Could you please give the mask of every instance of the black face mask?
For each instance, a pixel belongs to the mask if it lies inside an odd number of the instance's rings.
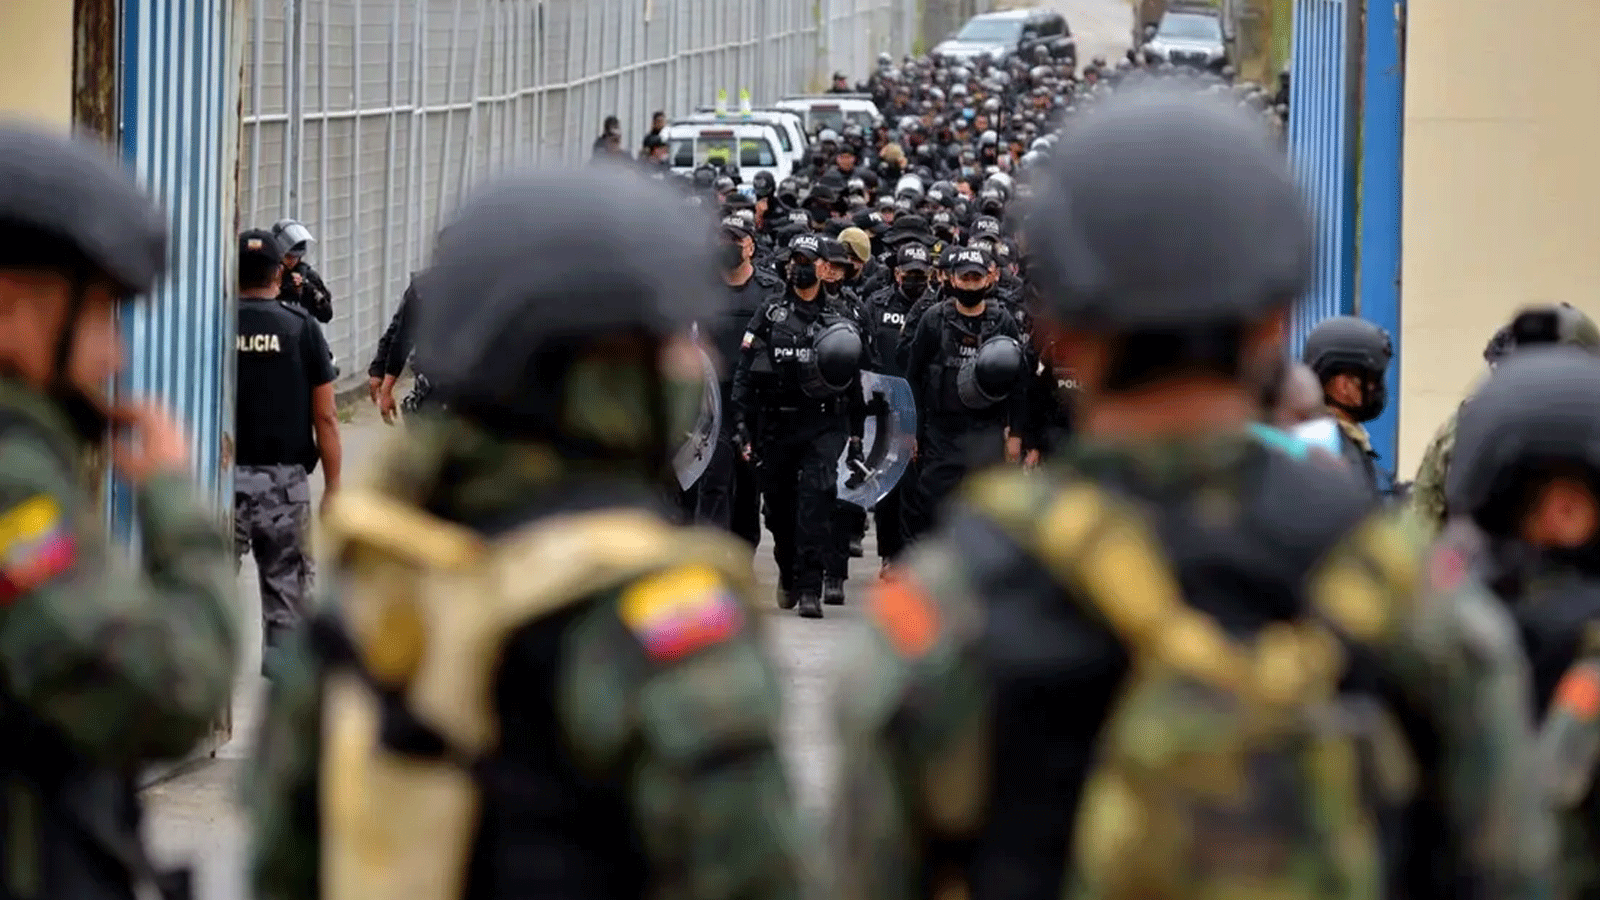
[[[946,290],[959,306],[967,308],[974,308],[982,303],[988,298],[989,288],[965,289],[952,286]]]
[[[744,255],[742,246],[737,244],[723,244],[720,260],[724,270],[731,271],[740,267],[744,261]]]
[[[907,275],[901,280],[901,289],[904,295],[913,300],[920,299],[926,292],[929,286],[929,278],[924,275],[911,276]]]
[[[791,264],[789,270],[790,281],[795,287],[803,290],[815,287],[820,280],[814,262],[797,262]]]
[[[49,394],[67,418],[75,434],[88,445],[99,445],[106,441],[110,427],[110,419],[103,410],[80,391],[70,387],[63,386],[50,389]]]
[[[1366,373],[1361,376],[1362,394],[1363,399],[1360,404],[1352,406],[1336,403],[1329,404],[1345,413],[1358,423],[1366,423],[1374,420],[1380,416],[1386,407],[1387,389],[1381,373],[1376,374]]]

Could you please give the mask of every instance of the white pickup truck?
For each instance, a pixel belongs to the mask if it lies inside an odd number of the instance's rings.
[[[790,157],[782,151],[782,143],[773,125],[748,122],[709,121],[673,122],[661,134],[668,146],[670,167],[674,174],[689,175],[697,168],[708,163],[720,166],[730,173],[737,173],[743,185],[749,185],[757,174],[764,171],[771,174],[776,183],[793,175],[794,166]]]

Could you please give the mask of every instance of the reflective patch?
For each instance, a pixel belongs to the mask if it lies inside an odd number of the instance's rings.
[[[896,575],[877,587],[869,601],[869,612],[898,652],[906,658],[914,659],[923,656],[935,645],[940,627],[940,617],[936,605],[922,588],[905,575]]]
[[[1569,672],[1558,685],[1552,703],[1552,709],[1563,711],[1579,722],[1591,722],[1600,717],[1600,673],[1591,665],[1580,665]]]
[[[0,605],[6,605],[71,568],[75,560],[76,548],[74,537],[63,521],[59,504],[49,495],[38,495],[0,516]]]
[[[660,661],[673,661],[728,639],[741,631],[744,619],[740,605],[718,573],[708,566],[698,565],[675,568],[648,578],[629,588],[621,598],[620,613],[622,620],[638,638],[650,656]]]

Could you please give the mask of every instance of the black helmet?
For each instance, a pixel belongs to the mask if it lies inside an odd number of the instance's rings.
[[[810,398],[821,399],[835,396],[850,387],[860,370],[864,347],[861,335],[854,324],[842,320],[823,327],[813,339],[809,354],[802,354],[799,367],[800,385],[803,393]]]
[[[1301,360],[1314,371],[1319,378],[1325,382],[1333,375],[1342,371],[1355,370],[1366,373],[1384,373],[1392,360],[1392,342],[1388,333],[1380,326],[1360,318],[1349,316],[1338,316],[1325,319],[1317,324],[1306,338]]]
[[[769,171],[759,171],[753,178],[752,183],[755,196],[763,199],[772,197],[776,190],[775,178]]]
[[[956,385],[958,397],[963,405],[972,410],[982,410],[1000,402],[1015,389],[1025,370],[1025,354],[1019,341],[1007,336],[996,336],[985,341],[975,354],[964,361],[957,373]]]
[[[1505,533],[1528,481],[1556,465],[1586,471],[1600,485],[1600,358],[1573,346],[1543,346],[1519,352],[1506,358],[1469,402],[1462,406],[1457,421],[1455,444],[1446,479],[1446,499],[1450,512],[1468,514],[1490,533]]]
[[[167,264],[167,230],[165,218],[127,172],[110,155],[89,144],[45,134],[12,124],[0,126],[0,248],[0,267],[57,267],[70,272],[102,274],[128,296],[148,293]]]
[[[1283,154],[1259,118],[1222,99],[1167,82],[1117,92],[1080,115],[1062,136],[1045,164],[1026,227],[1034,275],[1062,321],[1115,331],[1211,326],[1248,321],[1295,301],[1310,282],[1314,245],[1311,218]]]
[[[661,183],[629,174],[584,169],[576,171],[546,171],[505,178],[484,187],[440,234],[432,267],[419,280],[415,351],[418,364],[447,404],[460,414],[521,432],[552,433],[560,410],[547,382],[553,371],[539,364],[582,337],[618,333],[669,336],[714,313],[722,295],[707,277],[715,270],[711,225],[685,228],[682,198]]]

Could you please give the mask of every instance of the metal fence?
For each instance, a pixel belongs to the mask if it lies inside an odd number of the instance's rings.
[[[245,224],[265,227],[283,216],[303,220],[318,240],[310,256],[334,295],[335,318],[325,331],[349,383],[359,377],[413,270],[423,260],[437,226],[471,185],[513,164],[585,160],[606,116],[616,114],[622,121],[625,147],[637,148],[654,110],[678,114],[747,88],[758,103],[821,86],[835,69],[863,78],[879,52],[910,53],[922,20],[917,0],[257,0],[244,0],[249,17],[243,64],[244,108],[239,212]]]

